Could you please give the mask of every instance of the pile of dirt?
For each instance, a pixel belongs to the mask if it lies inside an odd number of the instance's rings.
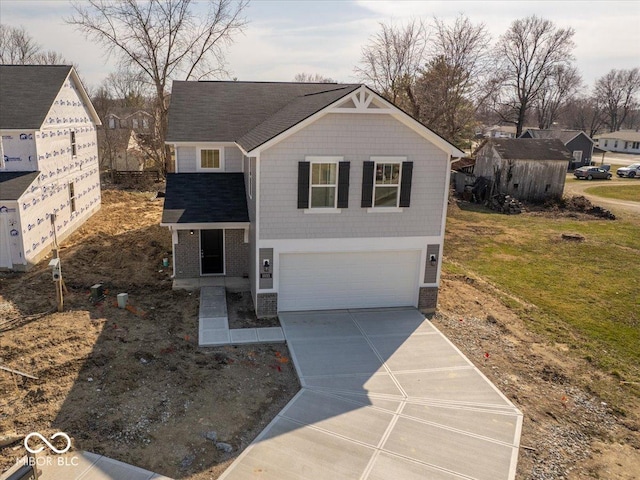
[[[584,214],[595,218],[615,220],[616,216],[611,212],[599,206],[593,205],[585,196],[574,196],[566,198],[549,200],[543,204],[544,210],[554,213],[567,214]]]
[[[0,274],[0,364],[38,378],[33,379],[0,371],[0,433],[21,436],[37,431],[47,437],[60,430],[72,436],[74,449],[89,450],[175,478],[216,479],[300,388],[286,345],[203,348],[197,347],[199,294],[171,289],[170,269],[161,266],[172,246],[168,229],[159,227],[163,199],[156,199],[155,192],[135,192],[104,190],[101,210],[62,244],[60,255],[66,288],[64,313],[55,313],[55,291],[46,259],[26,274]],[[26,453],[20,441],[0,448],[0,472],[7,469]],[[231,298],[229,307],[240,322],[256,322],[246,300],[252,296],[243,294],[241,298]],[[100,282],[105,287],[106,299],[93,304],[90,297],[90,286]],[[129,303],[126,309],[117,308],[116,294],[128,292]]]

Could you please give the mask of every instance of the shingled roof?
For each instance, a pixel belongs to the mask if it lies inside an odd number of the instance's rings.
[[[37,171],[35,172],[0,172],[0,200],[17,200],[28,188],[39,175],[41,173]]]
[[[296,83],[250,82],[201,82],[177,81],[173,83],[168,126],[167,142],[235,142],[249,152],[360,87],[356,84]]]
[[[56,97],[73,67],[65,65],[0,65],[0,129],[28,129],[35,130],[41,127]]]
[[[497,151],[502,159],[525,160],[564,160],[568,161],[573,158],[571,153],[561,140],[557,139],[542,139],[518,138],[516,139],[492,139],[487,141],[487,146],[492,147]]]
[[[166,194],[161,223],[165,224],[186,223],[238,223],[249,222],[243,173],[185,173],[183,174],[168,174],[166,181]]]
[[[539,139],[550,139],[555,138],[561,140],[565,145],[582,133],[585,137],[589,138],[584,132],[577,130],[553,130],[547,129],[543,130],[535,129],[528,129],[522,134],[521,138],[525,135],[529,135],[530,138]]]

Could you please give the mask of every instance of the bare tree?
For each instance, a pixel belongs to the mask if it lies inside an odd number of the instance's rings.
[[[420,105],[420,120],[453,142],[460,145],[471,137],[477,110],[485,103],[490,91],[487,80],[491,71],[491,58],[489,52],[490,37],[484,24],[474,25],[466,16],[460,15],[451,26],[434,18],[435,34],[431,43],[432,58],[416,82],[416,92]]]
[[[207,13],[203,15],[194,11],[191,0],[151,0],[143,2],[136,0],[87,0],[73,3],[75,14],[66,21],[74,25],[89,38],[107,48],[109,53],[116,53],[123,67],[142,72],[155,90],[156,127],[163,146],[166,137],[168,102],[167,92],[171,80],[180,78],[184,80],[210,78],[226,75],[224,51],[231,43],[235,34],[242,32],[247,22],[242,15],[248,0],[209,0]],[[169,158],[166,148],[162,148],[164,172],[168,169]]]
[[[558,65],[547,78],[541,87],[540,92],[534,103],[535,111],[539,129],[549,129],[556,122],[562,109],[572,98],[575,95],[582,84],[581,78],[576,68],[572,66]]]
[[[601,106],[593,97],[578,97],[570,100],[566,105],[562,115],[565,124],[571,128],[583,131],[588,135],[592,137],[600,132],[604,124]]]
[[[521,135],[527,113],[538,98],[547,80],[559,66],[569,67],[573,58],[571,54],[574,44],[572,40],[575,31],[570,28],[562,29],[555,26],[553,22],[533,15],[524,19],[515,20],[505,34],[501,36],[497,46],[497,77],[501,87],[496,109],[503,121],[516,124],[516,135]]]
[[[303,72],[295,75],[294,82],[305,83],[336,83],[336,81],[328,77],[324,77],[324,76],[318,73],[309,73]]]
[[[608,73],[596,81],[594,96],[603,107],[605,122],[610,131],[617,131],[624,123],[630,112],[638,107],[638,102],[636,96],[640,89],[640,70],[637,68],[627,70],[619,70],[613,69]]]
[[[391,23],[387,24],[380,23],[381,30],[370,38],[368,44],[362,48],[362,53],[360,65],[356,67],[355,71],[359,78],[393,103],[408,110],[415,118],[419,118],[420,114],[419,103],[415,95],[415,80],[421,68],[425,64],[427,40],[427,31],[423,22],[415,19],[405,25],[399,27]]]
[[[28,64],[43,65],[70,64],[60,53],[51,50],[47,51],[42,51],[42,47],[28,34],[24,27],[14,27],[0,24],[0,63],[5,64],[24,65]]]

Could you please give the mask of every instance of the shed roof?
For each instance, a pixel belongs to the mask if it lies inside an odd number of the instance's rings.
[[[297,83],[251,82],[227,82],[221,81],[205,82],[177,81],[173,84],[169,116],[167,142],[236,142],[247,152],[259,146],[334,102],[359,88],[357,84]]]
[[[528,134],[531,138],[544,139],[556,138],[561,140],[565,145],[578,136],[582,134],[588,139],[593,142],[590,137],[580,130],[575,130],[537,129],[527,129],[522,135]]]
[[[518,138],[516,139],[494,139],[488,140],[487,145],[489,148],[493,147],[503,159],[522,160],[563,160],[568,161],[573,158],[571,153],[561,140],[557,139],[542,139]]]
[[[39,170],[34,172],[0,172],[0,200],[18,200],[20,197],[28,188],[39,175]]]
[[[249,222],[249,218],[246,200],[244,177],[242,173],[184,173],[182,174],[168,174],[166,181],[166,194],[161,223],[166,224],[211,223],[240,223]]]

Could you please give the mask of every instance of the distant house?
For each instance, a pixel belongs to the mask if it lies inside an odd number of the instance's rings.
[[[555,197],[562,197],[566,175],[567,163],[574,157],[560,139],[533,139],[519,138],[517,139],[491,139],[482,147],[477,152],[474,172],[477,177],[487,177],[495,182],[495,191],[507,194],[524,201],[540,201]]]
[[[602,134],[594,137],[599,148],[606,151],[618,152],[623,153],[640,154],[640,132],[633,130],[623,130]]]
[[[96,128],[100,121],[77,74],[72,66],[27,66],[1,65],[0,73],[0,269],[25,270],[42,259],[51,249],[55,236],[60,240],[69,235],[85,222],[100,206],[101,201]]]
[[[594,141],[588,135],[582,131],[576,130],[550,130],[528,129],[518,138],[529,138],[546,139],[555,138],[561,140],[571,153],[573,158],[569,163],[568,168],[572,170],[591,163],[593,154]]]
[[[103,127],[98,130],[98,141],[102,167],[117,171],[142,171],[147,167],[148,157],[142,146],[147,140],[154,135],[155,123],[154,116],[150,113],[141,109],[136,110],[124,108],[117,108],[104,115],[103,122]]]
[[[512,125],[494,125],[492,126],[485,126],[478,132],[479,136],[486,138],[516,138],[516,126]]]

